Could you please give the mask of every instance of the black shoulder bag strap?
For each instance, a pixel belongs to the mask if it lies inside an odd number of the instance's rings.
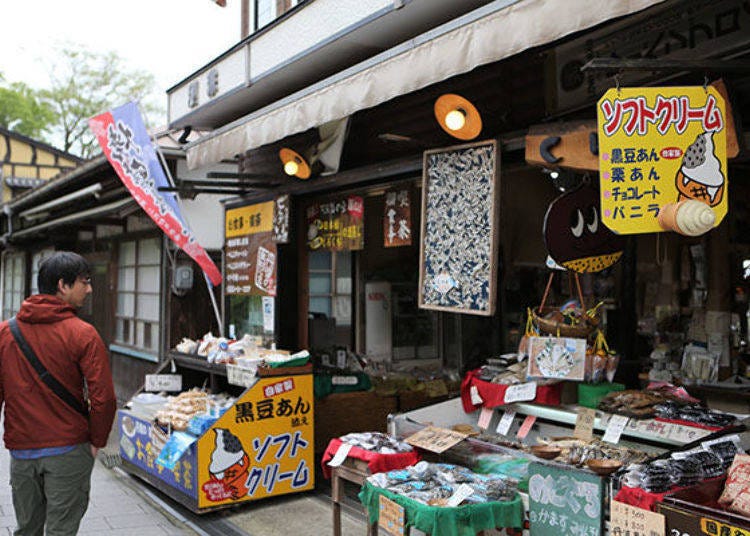
[[[22,334],[19,328],[15,316],[9,320],[9,326],[12,334],[16,342],[24,355],[42,380],[57,396],[83,416],[88,418],[88,410],[53,376],[52,376],[43,364],[38,358]]]

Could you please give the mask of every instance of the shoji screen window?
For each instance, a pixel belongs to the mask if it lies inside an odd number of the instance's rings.
[[[160,289],[161,275],[160,263],[161,253],[161,242],[158,237],[121,242],[119,247],[116,328],[115,339],[117,343],[140,349],[158,352],[159,338]]]

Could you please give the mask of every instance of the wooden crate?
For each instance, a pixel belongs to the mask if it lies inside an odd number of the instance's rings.
[[[398,411],[398,400],[396,396],[382,396],[373,391],[358,391],[347,393],[335,393],[315,401],[315,451],[319,454],[323,453],[331,439],[353,432],[377,431],[386,432],[388,415]]]

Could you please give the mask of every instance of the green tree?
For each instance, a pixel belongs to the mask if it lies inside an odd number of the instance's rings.
[[[55,120],[55,115],[49,105],[40,98],[39,92],[20,82],[6,83],[4,79],[0,74],[0,126],[36,139],[46,139],[45,132]]]
[[[88,118],[132,100],[139,100],[142,113],[147,117],[153,117],[161,112],[160,107],[151,101],[155,88],[154,75],[141,70],[128,68],[122,58],[113,51],[100,53],[91,51],[79,45],[66,44],[61,47],[49,72],[50,86],[40,92],[42,99],[53,111],[55,118],[51,131],[62,149],[85,158],[90,158],[99,150],[96,140],[88,128]]]

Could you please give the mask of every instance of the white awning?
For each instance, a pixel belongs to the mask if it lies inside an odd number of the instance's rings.
[[[614,18],[633,13],[660,3],[665,0],[628,0],[606,1],[576,0],[498,0],[330,77],[223,127],[187,146],[187,162],[190,169],[203,167],[333,120],[344,118],[354,113],[473,69],[506,58],[530,48],[548,43]]]
[[[120,214],[126,209],[138,207],[134,198],[128,197],[103,205],[66,215],[56,219],[47,221],[43,223],[14,232],[9,235],[11,239],[23,237],[66,224],[70,224],[97,217],[102,216],[112,215],[113,213]]]

